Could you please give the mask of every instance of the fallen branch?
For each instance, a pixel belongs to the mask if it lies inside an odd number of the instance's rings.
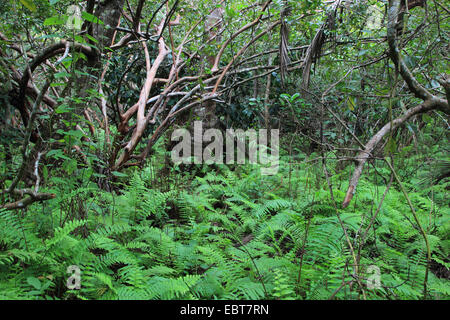
[[[25,190],[14,190],[14,193],[18,194],[22,193],[23,194],[25,193],[30,195],[31,196],[26,198],[15,202],[9,203],[3,204],[5,205],[0,205],[0,209],[12,210],[17,209],[22,209],[35,202],[48,200],[56,197],[56,195],[51,193],[35,193],[31,191],[29,192],[25,192]]]

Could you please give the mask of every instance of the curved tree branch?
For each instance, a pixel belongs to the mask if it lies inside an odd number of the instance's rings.
[[[230,42],[240,34],[255,25],[259,23],[265,11],[269,4],[270,4],[271,0],[268,0],[263,6],[261,10],[261,12],[255,20],[250,23],[249,23],[240,29],[232,35],[229,39],[224,42],[215,59],[214,64],[211,70],[213,73],[218,71],[219,70],[219,66],[220,60],[226,48]]]
[[[440,100],[430,99],[419,105],[408,110],[400,117],[395,119],[383,126],[367,143],[362,151],[355,158],[357,164],[350,181],[346,196],[342,205],[344,209],[349,205],[355,192],[365,164],[371,156],[374,149],[383,138],[392,130],[394,130],[404,123],[413,116],[437,109],[444,111],[442,108],[445,104]]]
[[[146,80],[140,94],[138,102],[133,108],[137,113],[136,125],[131,138],[115,163],[113,168],[116,169],[123,165],[129,158],[131,153],[132,153],[140,140],[147,124],[145,113],[145,109],[151,88],[157,72],[161,64],[169,52],[166,47],[162,34],[163,28],[165,22],[164,18],[158,28],[159,39],[158,44],[159,52],[152,66],[147,46],[145,42],[142,43],[144,50],[146,62],[147,75]],[[122,124],[126,120],[126,119],[122,119]]]
[[[417,97],[423,100],[431,99],[432,94],[427,90],[416,80],[411,71],[410,71],[401,57],[396,38],[397,32],[397,27],[396,29],[399,14],[400,0],[391,0],[391,4],[389,10],[388,15],[387,36],[389,48],[389,55],[391,59],[394,63],[398,71],[401,75],[407,84],[410,91]]]
[[[26,90],[28,86],[28,83],[34,71],[39,65],[43,63],[47,60],[60,54],[63,54],[63,58],[68,52],[68,48],[72,46],[75,50],[79,50],[85,54],[89,57],[94,57],[99,53],[91,47],[76,43],[70,42],[66,40],[63,40],[55,44],[48,47],[40,54],[34,57],[34,58],[27,67],[23,74],[21,79],[20,79],[18,100],[16,106],[21,113],[22,119],[25,126],[28,126],[29,117],[28,113],[22,111],[26,110],[25,104]]]
[[[383,126],[369,141],[365,146],[364,150],[359,153],[355,159],[357,164],[355,168],[347,190],[345,198],[342,204],[344,208],[349,205],[354,195],[365,164],[371,155],[372,152],[377,145],[388,133],[397,128],[413,116],[433,110],[439,110],[450,115],[450,110],[448,100],[437,97],[433,95],[418,82],[406,65],[402,59],[398,47],[396,39],[397,31],[397,24],[401,2],[400,0],[390,0],[388,14],[388,23],[387,34],[389,49],[389,56],[394,63],[398,72],[407,84],[410,91],[418,98],[423,99],[423,103],[404,112],[400,117],[395,119]]]

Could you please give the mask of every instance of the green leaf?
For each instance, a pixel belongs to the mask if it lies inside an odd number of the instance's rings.
[[[91,36],[92,35],[86,34],[86,36],[87,38],[95,43],[98,43],[98,40]]]
[[[66,104],[64,104],[60,105],[56,110],[55,108],[55,112],[59,114],[62,113],[70,112],[71,110],[70,106]]]
[[[353,97],[349,96],[347,100],[347,104],[349,109],[352,111],[353,111],[356,105],[354,100]]]
[[[294,102],[298,97],[299,99],[300,95],[299,93],[294,93],[296,94],[292,95],[290,100],[292,101],[290,102]]]
[[[41,284],[40,280],[34,277],[28,277],[27,279],[27,283],[34,287],[36,290],[40,290],[41,288]]]
[[[384,149],[386,155],[389,155],[389,153],[395,153],[397,149],[397,145],[395,140],[391,138],[388,141],[388,142],[385,147],[385,151]]]
[[[114,176],[119,177],[128,177],[128,175],[117,171],[113,171],[111,172]]]
[[[425,123],[430,124],[432,121],[432,117],[426,114],[423,114],[422,117],[422,119]]]
[[[57,150],[52,150],[47,153],[46,157],[48,157],[48,158],[52,157],[56,159],[69,159],[71,158],[67,157],[61,149],[55,149]]]
[[[280,97],[285,99],[289,101],[290,101],[290,97],[291,98],[289,94],[288,94],[282,93],[284,94],[280,94]]]
[[[36,11],[36,7],[32,0],[19,0],[22,4],[24,6],[31,11],[34,12]]]
[[[47,166],[43,166],[43,177],[45,181],[48,179],[48,170]]]
[[[69,161],[68,159],[66,163],[65,161],[65,171],[70,175],[74,172],[77,167],[77,163],[76,159],[70,159]]]
[[[59,72],[55,74],[55,78],[57,79],[65,77],[70,77],[70,74],[64,71],[60,72]]]
[[[70,130],[64,133],[67,135],[70,136],[77,138],[79,138],[83,137],[83,133],[81,131],[77,130]]]
[[[65,83],[51,83],[50,87],[54,87],[63,86],[67,84]]]
[[[98,24],[104,25],[104,22],[97,17],[91,14],[86,12],[82,12],[82,18],[87,21],[90,22]]]
[[[86,43],[86,40],[81,36],[77,35],[76,34],[74,38],[76,42],[81,43]]]
[[[59,16],[53,16],[51,17],[46,19],[43,24],[45,26],[59,25],[64,24],[64,20]]]

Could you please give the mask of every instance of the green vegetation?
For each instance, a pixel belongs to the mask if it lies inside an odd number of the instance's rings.
[[[129,178],[120,178],[116,185],[123,186],[119,195],[101,190],[89,178],[88,168],[78,168],[73,172],[53,169],[44,190],[60,195],[57,199],[30,206],[26,212],[2,211],[0,215],[1,259],[1,298],[48,299],[78,298],[90,299],[327,299],[333,296],[338,299],[361,299],[361,291],[344,289],[335,292],[343,283],[352,280],[352,259],[322,172],[314,167],[317,163],[295,165],[288,184],[289,168],[285,156],[281,162],[281,172],[275,176],[261,176],[257,166],[240,167],[232,171],[224,165],[211,172],[208,167],[200,168],[195,178],[174,168],[161,186],[155,173],[163,168],[148,166],[141,171],[130,171]],[[392,184],[370,230],[366,230],[382,201],[382,195],[386,189],[383,177],[389,177],[389,168],[381,165],[378,169],[379,178],[371,168],[361,183],[355,204],[338,212],[359,256],[361,281],[365,284],[372,274],[366,272],[368,266],[373,265],[380,267],[382,288],[364,291],[368,299],[422,299],[426,260],[424,241],[416,227],[406,200],[396,184]],[[432,251],[432,270],[428,279],[429,298],[446,299],[450,297],[450,289],[447,277],[449,236],[448,182],[437,185],[424,185],[428,171],[421,158],[415,156],[403,162],[400,172],[420,220],[426,231]],[[81,290],[66,290],[67,269],[68,265],[79,265],[82,271]],[[332,176],[331,182],[335,187],[344,184],[349,171],[345,170]],[[336,203],[343,199],[344,193],[334,189]],[[333,171],[335,162],[329,161],[328,170]]]
[[[118,0],[77,2],[66,0],[4,0],[0,11],[0,300],[13,299],[49,300],[79,299],[120,300],[184,299],[289,300],[361,300],[450,299],[449,114],[450,79],[448,66],[449,11],[441,1],[341,1],[168,1]],[[206,128],[280,129],[279,172],[263,176],[260,164],[173,164],[171,134],[177,127],[191,129],[195,120],[203,120]],[[73,284],[73,266],[81,271],[78,289]]]

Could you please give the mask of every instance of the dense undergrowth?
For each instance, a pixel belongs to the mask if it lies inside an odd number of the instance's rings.
[[[361,300],[450,299],[449,118],[450,78],[448,52],[450,17],[444,1],[397,1],[245,0],[160,1],[131,0],[85,1],[60,0],[1,0],[0,13],[0,299],[62,300],[67,299],[280,299],[312,300],[317,299]],[[215,128],[214,145],[227,129],[279,129],[281,156],[278,174],[272,176],[262,175],[260,165],[174,165],[170,156],[170,132],[183,128],[193,133],[194,148],[211,139],[206,130]],[[271,146],[278,145],[271,134]]]
[[[163,161],[152,160],[143,170],[130,170],[128,174],[116,177],[115,192],[107,192],[99,188],[92,170],[82,166],[53,168],[45,174],[47,183],[42,188],[58,195],[55,199],[31,206],[25,211],[0,211],[0,299],[330,299],[422,299],[426,265],[424,241],[417,228],[406,200],[395,180],[382,201],[391,174],[388,167],[379,162],[366,170],[353,204],[345,210],[333,204],[321,164],[314,154],[307,158],[300,156],[297,164],[288,164],[288,157],[282,157],[279,174],[272,176],[262,176],[258,166],[201,166],[189,168],[171,167],[170,173],[161,178],[161,170],[168,170]],[[432,251],[432,261],[427,283],[427,299],[446,299],[450,297],[449,274],[449,236],[448,179],[435,184],[426,179],[430,171],[429,163],[418,155],[400,158],[396,163],[400,175],[427,235]],[[334,198],[337,204],[342,202],[351,167],[341,169],[330,153],[327,165]],[[81,271],[81,290],[68,290],[66,284],[68,276],[67,267],[77,265]],[[359,261],[358,276],[354,276],[354,261],[339,220],[343,222]],[[371,287],[375,269],[380,275],[379,286]],[[435,147],[434,160],[446,157]],[[370,230],[366,230],[374,214],[378,214]]]

